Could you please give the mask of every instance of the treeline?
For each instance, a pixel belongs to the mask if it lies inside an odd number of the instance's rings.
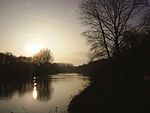
[[[7,79],[14,80],[21,80],[30,79],[34,76],[41,76],[53,74],[64,72],[71,72],[75,69],[73,65],[72,64],[62,63],[52,63],[53,59],[52,61],[53,57],[51,55],[50,51],[47,49],[43,49],[45,50],[42,50],[37,54],[32,57],[19,56],[19,57],[16,56],[9,52],[4,53],[0,53],[0,79],[2,80],[4,79],[9,80]]]
[[[39,76],[44,75],[54,74],[61,73],[67,73],[76,72],[76,67],[73,66],[73,64],[63,63],[45,63],[41,65],[36,66],[38,65],[35,65],[34,70],[35,75],[41,75]]]
[[[33,57],[29,57],[21,56],[17,57],[11,53],[9,52],[5,52],[7,53],[0,53],[0,64],[11,64],[20,62],[29,63],[31,62],[32,58]]]
[[[17,57],[11,53],[9,52],[5,52],[7,53],[0,53],[0,78],[13,80],[13,79],[17,80],[15,79],[28,79],[31,75],[32,77],[33,68],[33,64],[31,63],[31,59],[33,59],[29,57],[25,57],[23,56]]]
[[[108,73],[112,73],[113,76],[113,72],[122,73],[123,73],[126,71],[129,73],[134,72],[138,72],[138,71],[142,72],[140,76],[144,76],[144,73],[149,73],[148,75],[150,79],[150,72],[147,71],[150,70],[150,31],[145,29],[144,31],[144,29],[141,31],[127,31],[128,32],[124,33],[124,36],[126,39],[123,46],[120,49],[121,52],[119,56],[117,57],[114,56],[108,59],[107,58],[103,58],[99,60],[95,60],[83,65],[77,67],[77,72],[92,75],[102,75]],[[133,75],[129,77],[132,77],[136,74],[133,74]],[[121,73],[120,77],[122,75]]]

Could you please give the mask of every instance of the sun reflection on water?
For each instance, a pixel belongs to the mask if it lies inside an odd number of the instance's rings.
[[[35,83],[36,81],[36,78],[34,78],[35,80],[33,81],[34,83],[33,96],[34,100],[38,99],[37,98],[37,88],[36,87],[37,83]]]
[[[33,95],[33,97],[36,101],[37,95],[37,93],[36,86],[34,86]]]

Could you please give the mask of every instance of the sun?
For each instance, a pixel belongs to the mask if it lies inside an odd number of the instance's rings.
[[[33,55],[39,52],[42,48],[43,47],[39,44],[35,43],[30,43],[25,45],[25,50],[28,55]]]

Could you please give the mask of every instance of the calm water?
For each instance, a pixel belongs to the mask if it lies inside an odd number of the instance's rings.
[[[4,83],[0,83],[0,113],[12,113],[10,112],[17,113],[60,113],[64,112],[66,113],[67,107],[69,103],[73,97],[81,92],[84,88],[88,86],[90,82],[88,77],[82,76],[81,74],[77,74],[73,73],[75,74],[59,74],[47,77],[41,78],[33,77],[33,79],[29,82],[14,82]]]

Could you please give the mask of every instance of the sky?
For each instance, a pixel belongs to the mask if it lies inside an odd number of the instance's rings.
[[[11,52],[17,56],[23,55],[24,56],[32,56],[39,51],[39,49],[45,48],[49,48],[52,52],[54,57],[54,62],[60,62],[71,63],[75,65],[79,65],[87,62],[88,47],[85,38],[80,35],[83,29],[80,23],[78,11],[79,0],[0,0],[0,52]]]

